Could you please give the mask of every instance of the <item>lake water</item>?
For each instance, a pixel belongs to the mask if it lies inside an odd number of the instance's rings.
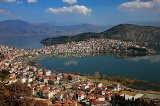
[[[39,60],[38,59],[38,63],[42,64],[44,68],[45,67],[51,69],[59,69],[60,71],[71,72],[79,72],[83,74],[94,74],[94,72],[99,71],[101,75],[102,74],[105,74],[111,76],[125,76],[139,79],[151,81],[156,82],[160,82],[160,56],[152,56],[138,57],[130,59],[126,59],[118,58],[110,56],[97,56],[95,57],[85,57],[81,58],[77,57],[69,58],[46,58]],[[34,48],[40,48],[44,46],[41,44],[40,43],[41,39],[43,39],[47,37],[48,36],[29,36],[31,37],[25,36],[1,36],[0,39],[0,44],[3,45],[14,46],[18,48],[23,48],[27,49]]]
[[[48,36],[0,36],[0,45],[14,46],[18,48],[30,49],[31,48],[40,48],[44,46],[41,44],[40,43],[41,40],[47,37]]]
[[[99,71],[99,72],[101,75],[105,74],[111,76],[125,76],[130,78],[134,78],[138,79],[145,80],[153,82],[160,82],[160,55],[156,55],[158,56],[151,56],[139,57],[127,59],[117,58],[118,57],[104,56],[86,57],[81,57],[63,58],[44,58],[37,61],[37,63],[41,64],[44,67],[50,69],[58,69],[59,71],[70,72],[78,72],[84,74],[94,74],[94,72]]]

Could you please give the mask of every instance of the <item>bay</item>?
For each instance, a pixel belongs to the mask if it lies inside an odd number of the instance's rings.
[[[38,48],[42,48],[43,46],[40,42],[41,40],[47,37],[48,36],[0,36],[0,45],[11,46],[13,46],[17,48],[24,49],[29,49]]]
[[[82,74],[88,74],[93,75],[98,70],[101,75],[105,74],[109,76],[122,76],[144,80],[155,82],[160,82],[160,77],[159,79],[160,73],[160,55],[152,56],[147,56],[131,58],[119,58],[108,55],[104,55],[106,56],[100,56],[84,57],[80,57],[60,58],[44,58],[36,61],[40,64],[42,64],[43,67],[51,69],[57,69],[60,71],[68,72],[72,72],[76,73],[78,72]],[[44,46],[39,42],[43,39],[47,37],[45,36],[0,36],[0,45],[14,46],[17,48],[29,49],[36,48],[41,48]]]
[[[64,72],[68,72],[86,74],[95,75],[93,74],[97,71],[102,75],[107,74],[105,75],[112,76],[123,76],[131,78],[137,78],[135,79],[145,80],[153,82],[160,82],[160,55],[153,56],[149,56],[130,58],[119,58],[108,55],[104,55],[106,56],[101,56],[83,57],[78,57],[60,58],[54,58],[49,57],[37,60],[37,63],[42,65],[44,67],[50,69],[56,69],[59,71]]]

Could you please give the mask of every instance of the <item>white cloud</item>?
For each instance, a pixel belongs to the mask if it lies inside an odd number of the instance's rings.
[[[63,0],[63,2],[71,4],[77,3],[77,0]]]
[[[56,8],[48,8],[47,11],[53,14],[64,13],[71,13],[76,12],[80,13],[84,15],[87,15],[91,13],[92,11],[92,10],[82,5],[76,5],[68,7]]]
[[[0,9],[0,15],[4,15],[7,16],[18,19],[22,18],[22,17],[14,14],[6,10],[2,9]]]
[[[146,1],[136,0],[132,0],[134,1],[122,3],[118,8],[124,10],[129,11],[127,10],[132,11],[133,11],[141,9],[145,10],[143,9],[151,9],[158,10],[159,12],[160,8],[160,0],[154,0]]]
[[[12,2],[16,2],[18,0],[0,0],[0,2],[11,3]]]
[[[20,4],[24,3],[22,2],[24,1],[18,1],[15,3]]]
[[[36,0],[27,0],[28,3],[36,3],[38,1]]]
[[[12,16],[14,15],[9,12],[9,11],[2,9],[0,9],[0,14],[8,16]]]
[[[13,3],[14,2],[18,4],[21,4],[25,1],[21,0],[0,0],[1,3]],[[35,3],[39,0],[24,0],[27,1],[29,3]]]

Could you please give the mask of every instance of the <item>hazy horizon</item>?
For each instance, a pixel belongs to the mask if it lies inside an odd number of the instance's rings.
[[[29,22],[39,23],[54,22],[70,22],[74,24],[77,23],[88,23],[98,25],[112,25],[130,22],[160,22],[160,0],[100,0],[102,1],[96,0],[91,1],[89,0],[37,0],[0,0],[0,21],[7,20],[16,20],[14,19],[23,20]]]

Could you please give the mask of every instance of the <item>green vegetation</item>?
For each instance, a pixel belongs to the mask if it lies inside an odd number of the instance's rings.
[[[4,70],[0,71],[0,79],[2,79],[2,81],[5,80],[10,73],[8,70]]]
[[[0,61],[3,57],[4,59],[4,55],[1,51],[0,53]]]

